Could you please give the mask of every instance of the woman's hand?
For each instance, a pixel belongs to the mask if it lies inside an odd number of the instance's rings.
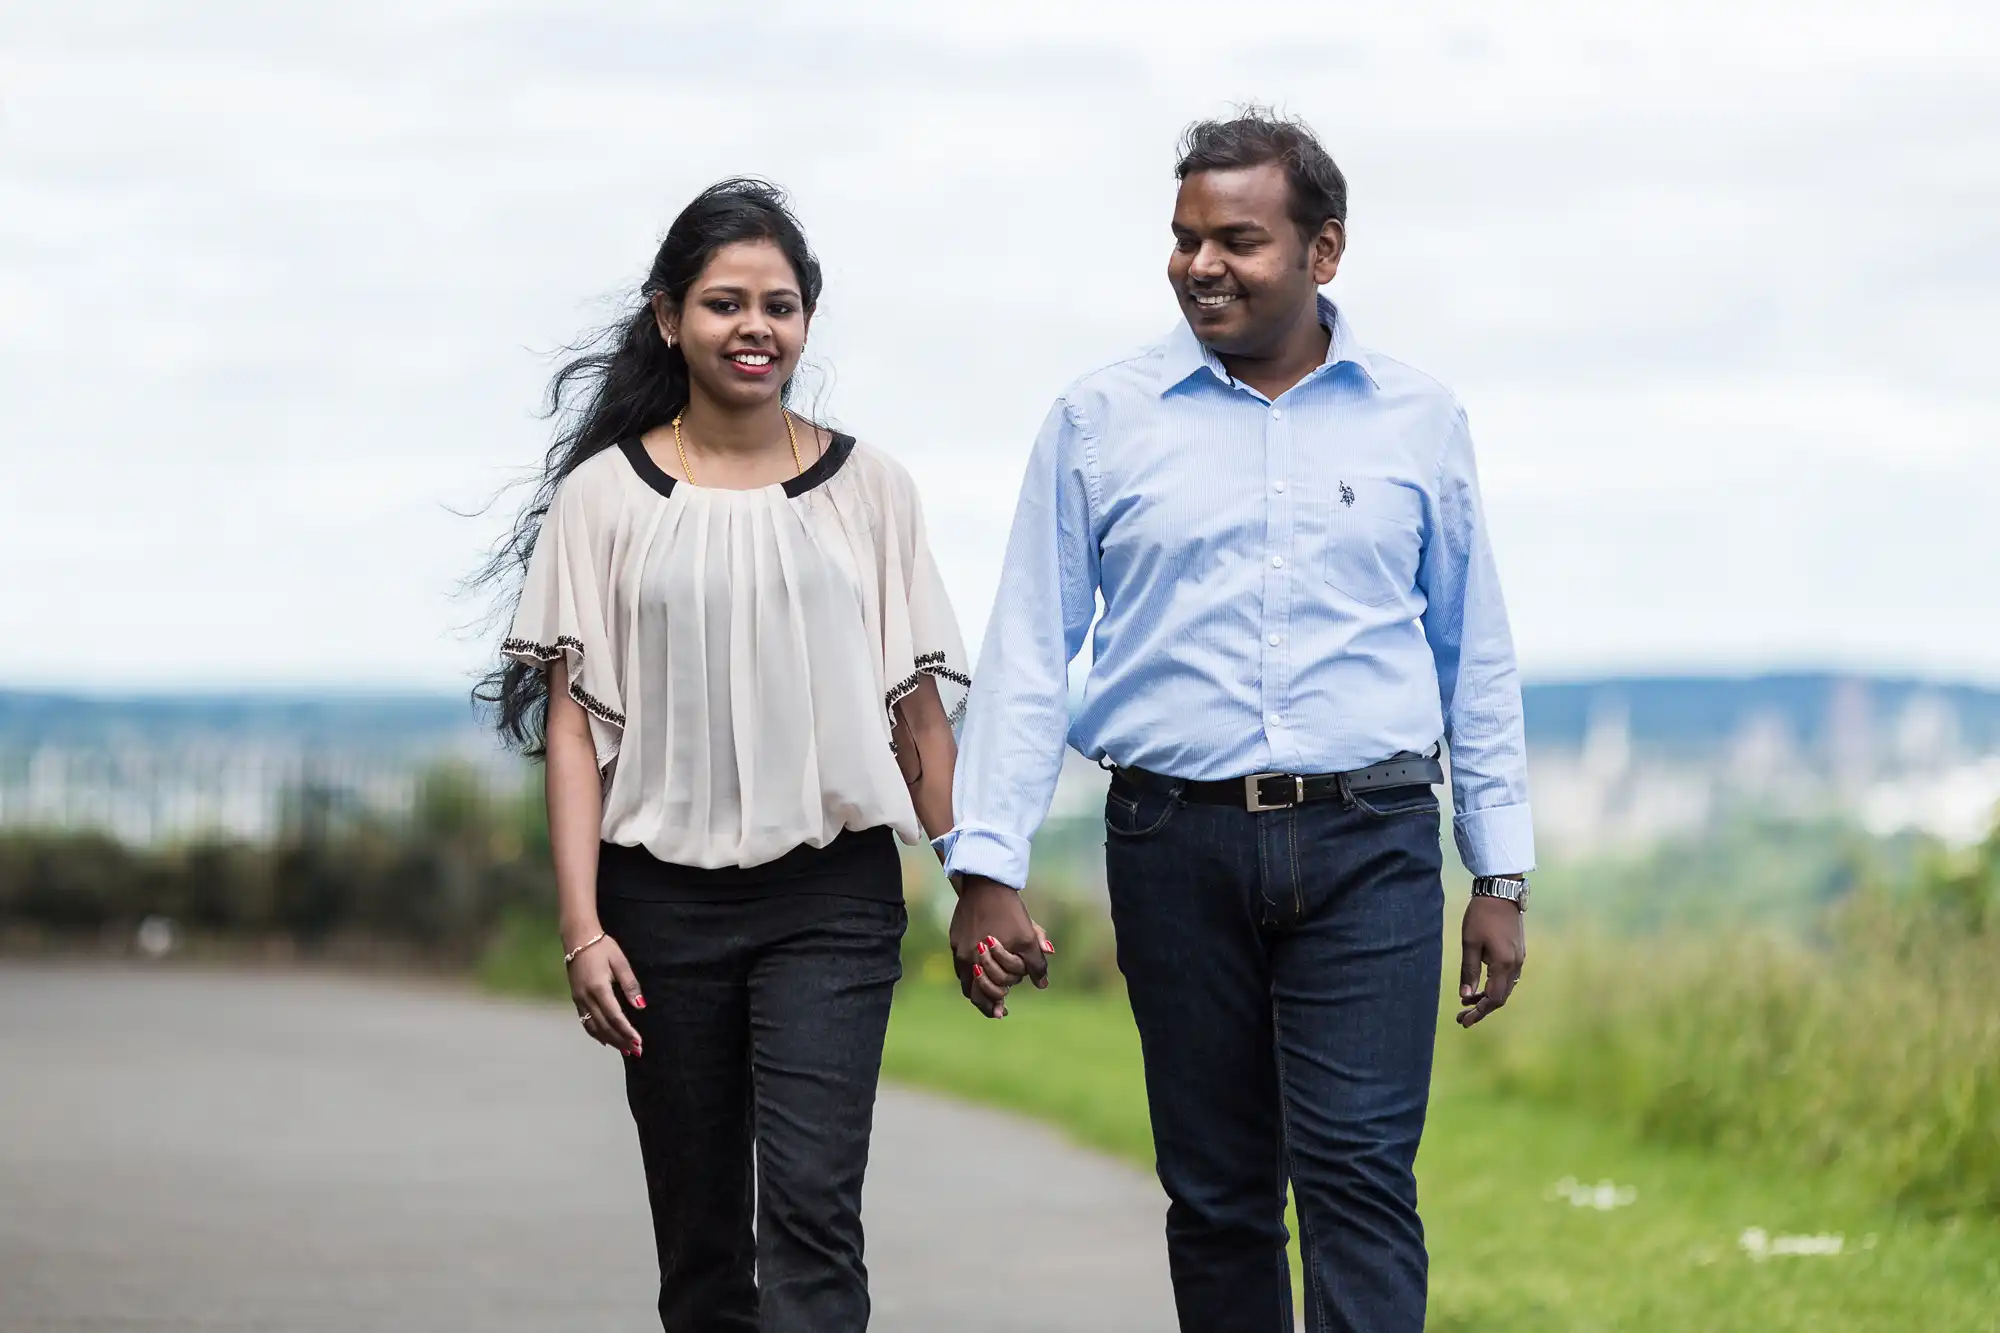
[[[1028,977],[1029,970],[1022,957],[1004,946],[996,937],[989,937],[978,946],[981,975],[968,998],[973,998],[975,1005],[994,1018],[1006,1017],[1005,998],[1007,992]],[[1055,947],[1044,929],[1030,918],[1030,923],[1043,955],[1053,954]],[[1047,989],[1050,983],[1045,966],[1033,983],[1038,989]]]
[[[625,1014],[620,995],[635,1009],[643,1009],[646,1005],[635,975],[617,942],[608,935],[583,950],[567,965],[568,976],[574,1003],[585,1031],[598,1041],[636,1059],[642,1054],[642,1039]]]
[[[972,875],[964,879],[948,935],[963,994],[983,1013],[992,1018],[1004,1018],[1006,992],[1025,978],[1032,978],[1040,988],[1047,985],[1048,957],[1055,950],[1040,927],[1030,917],[1017,891],[989,879]]]

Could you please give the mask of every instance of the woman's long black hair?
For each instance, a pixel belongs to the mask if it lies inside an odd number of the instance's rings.
[[[547,391],[546,414],[562,423],[532,497],[472,584],[512,584],[507,603],[510,618],[543,520],[563,479],[596,453],[673,420],[690,402],[689,374],[682,351],[664,345],[651,300],[662,294],[675,309],[718,249],[743,240],[770,240],[780,248],[797,275],[805,312],[815,309],[822,287],[822,271],[782,190],[766,181],[737,177],[708,187],[672,223],[626,316],[567,349],[577,355],[559,368]],[[474,700],[488,709],[504,742],[534,758],[545,753],[548,697],[546,669],[509,660],[488,673],[473,691]]]

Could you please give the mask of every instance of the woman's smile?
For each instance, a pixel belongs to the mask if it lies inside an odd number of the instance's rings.
[[[767,350],[745,349],[730,354],[723,359],[729,362],[737,373],[750,378],[761,378],[771,374],[775,364],[775,355]]]

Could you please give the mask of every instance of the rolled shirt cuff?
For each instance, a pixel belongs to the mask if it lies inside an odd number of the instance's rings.
[[[996,830],[972,826],[961,826],[935,840],[933,846],[945,856],[945,872],[948,876],[963,874],[989,878],[1018,890],[1025,885],[1029,863],[1031,843],[1028,839]]]
[[[1534,837],[1530,806],[1524,803],[1467,811],[1454,818],[1454,835],[1461,859],[1474,876],[1493,876],[1523,874],[1535,868]]]

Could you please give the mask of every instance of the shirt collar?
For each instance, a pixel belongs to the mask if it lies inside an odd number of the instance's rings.
[[[1221,383],[1231,386],[1235,382],[1219,359],[1194,334],[1184,318],[1165,341],[1159,375],[1159,394],[1164,395],[1200,371],[1206,370]],[[1380,386],[1367,355],[1354,335],[1350,323],[1327,297],[1320,295],[1317,299],[1321,325],[1332,330],[1327,354],[1318,374],[1344,363],[1354,364],[1374,387]]]

